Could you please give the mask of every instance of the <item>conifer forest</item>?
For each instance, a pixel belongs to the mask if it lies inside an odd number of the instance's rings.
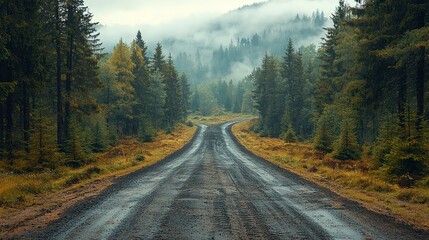
[[[123,138],[131,137],[143,142],[151,142],[160,130],[170,133],[181,123],[188,123],[188,116],[200,115],[205,116],[239,113],[257,116],[259,121],[251,129],[260,136],[279,138],[289,143],[304,142],[313,144],[314,148],[339,160],[368,161],[372,168],[380,169],[391,182],[406,186],[429,181],[429,66],[428,62],[429,34],[429,2],[419,0],[357,0],[350,4],[340,0],[334,13],[329,16],[315,9],[313,16],[297,15],[288,22],[297,28],[287,31],[282,28],[266,30],[255,30],[253,34],[240,36],[210,50],[201,49],[169,51],[164,49],[168,42],[151,45],[146,42],[144,29],[136,30],[133,39],[123,39],[119,35],[113,49],[104,49],[100,40],[97,23],[83,0],[32,0],[0,0],[0,157],[3,168],[23,173],[52,171],[60,167],[77,168],[92,163],[94,153],[102,152],[116,145]],[[253,70],[238,76],[232,74],[239,63],[248,63]],[[314,43],[302,41],[307,35],[316,36],[320,33],[324,36]],[[221,28],[221,24],[211,29]],[[14,167],[19,161],[20,167]]]
[[[326,153],[331,153],[338,160],[360,159],[364,157],[371,157],[373,166],[385,170],[392,180],[408,185],[429,175],[428,137],[428,79],[427,47],[429,43],[428,12],[428,3],[423,1],[361,1],[354,8],[341,1],[331,17],[334,26],[325,28],[326,34],[319,49],[309,57],[307,48],[296,48],[291,39],[282,58],[268,54],[264,58],[261,66],[250,75],[255,83],[254,98],[260,118],[256,131],[263,135],[279,137],[289,142],[308,140],[313,142],[315,148]]]
[[[91,153],[103,151],[116,144],[118,139],[125,136],[133,136],[143,141],[151,141],[159,128],[169,131],[174,128],[176,123],[185,119],[189,108],[189,85],[185,74],[179,74],[174,66],[171,55],[166,57],[161,45],[157,46],[153,56],[148,56],[147,47],[139,31],[129,45],[121,39],[110,53],[103,53],[92,16],[82,0],[74,1],[1,1],[1,62],[0,156],[12,166],[16,159],[26,159],[29,163],[30,168],[50,169],[60,165],[79,167],[91,161]]]

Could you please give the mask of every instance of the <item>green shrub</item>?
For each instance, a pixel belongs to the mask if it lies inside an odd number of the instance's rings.
[[[97,121],[92,131],[92,135],[91,150],[94,152],[101,152],[107,149],[108,145],[108,133],[107,128],[105,123],[101,123],[100,121]]]
[[[391,152],[387,156],[388,171],[390,175],[394,176],[394,180],[400,185],[404,187],[410,187],[418,180],[423,178],[427,172],[428,167],[426,163],[427,153],[426,148],[422,142],[415,139],[410,138],[405,141],[402,141],[398,138],[394,140]]]
[[[152,142],[155,137],[156,137],[157,133],[156,129],[153,125],[151,121],[147,119],[146,119],[144,120],[143,120],[139,130],[138,139],[143,142]]]
[[[360,158],[361,152],[354,129],[352,121],[349,119],[343,120],[343,122],[338,139],[334,142],[334,146],[333,157],[340,160],[355,160]]]
[[[319,119],[317,123],[314,140],[314,145],[317,150],[322,151],[328,153],[332,151],[332,141],[333,143],[332,137],[332,133],[330,133],[328,125],[328,120],[326,114],[323,114]]]
[[[141,162],[145,160],[145,156],[141,154],[139,154],[135,156],[135,161]]]
[[[297,142],[298,138],[292,126],[289,126],[286,132],[281,135],[281,137],[284,141],[289,143],[293,143]]]

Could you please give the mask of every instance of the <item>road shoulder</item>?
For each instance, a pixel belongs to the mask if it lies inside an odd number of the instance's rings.
[[[310,144],[290,144],[278,139],[266,138],[260,137],[249,130],[250,124],[249,120],[232,125],[231,130],[236,141],[247,151],[260,158],[288,171],[301,176],[306,179],[318,185],[328,189],[341,196],[356,202],[368,209],[393,218],[397,221],[405,224],[410,225],[414,228],[429,231],[429,202],[421,203],[411,203],[402,201],[396,198],[404,191],[406,192],[410,190],[396,189],[394,188],[388,192],[370,191],[370,189],[362,189],[360,185],[353,185],[351,180],[345,183],[335,178],[335,175],[344,175],[349,171],[344,171],[339,167],[332,166],[326,167],[323,162],[323,157],[318,156],[317,152],[313,150]],[[353,178],[357,175],[351,175]],[[362,181],[360,178],[356,181]]]
[[[132,163],[126,168],[104,174],[99,175],[94,178],[83,181],[78,184],[52,192],[37,195],[30,201],[24,204],[13,207],[6,207],[0,208],[0,239],[14,239],[25,233],[36,231],[45,227],[51,223],[61,218],[67,210],[83,202],[88,202],[100,195],[110,186],[133,174],[137,174],[164,162],[165,162],[189,148],[199,131],[197,127],[187,128],[188,129],[181,128],[168,134],[156,139],[153,143],[145,144],[136,143],[135,149],[145,148],[144,152],[146,156],[150,155],[147,160],[139,164]],[[128,156],[119,156],[133,162],[136,153],[134,150],[127,153],[120,153]],[[148,151],[155,148],[162,145],[164,149],[163,151]],[[181,141],[173,141],[178,138],[178,134],[183,134]],[[105,155],[111,155],[107,151]],[[112,159],[118,156],[111,156]],[[109,163],[111,159],[105,161]]]

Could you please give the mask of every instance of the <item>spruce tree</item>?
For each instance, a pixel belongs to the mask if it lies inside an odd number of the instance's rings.
[[[164,80],[166,96],[165,104],[164,109],[164,123],[167,130],[174,128],[176,122],[182,119],[183,114],[182,101],[183,100],[182,95],[182,89],[180,84],[180,80],[177,72],[173,64],[172,58],[170,54],[167,62],[164,66],[163,71]]]
[[[285,84],[283,91],[284,91],[284,99],[285,97],[284,105],[285,107],[283,119],[283,126],[290,125],[293,129],[298,130],[298,135],[301,136],[303,135],[302,117],[302,113],[304,106],[304,91],[305,81],[303,77],[303,72],[302,57],[301,53],[296,53],[293,44],[293,42],[290,38],[283,61],[282,76],[284,80]],[[286,134],[287,128],[283,127],[285,131],[281,134]]]
[[[356,135],[354,131],[355,127],[351,119],[348,118],[343,120],[342,126],[339,135],[337,139],[334,143],[333,152],[333,157],[340,160],[355,160],[360,158],[361,154],[360,146],[358,144]]]
[[[198,87],[193,93],[191,99],[191,106],[192,112],[197,113],[199,111],[200,107],[200,94],[198,90]]]
[[[423,133],[427,133],[427,126],[423,125],[418,128],[416,123],[419,117],[417,113],[413,112],[408,108],[405,121],[405,128],[397,128],[397,133],[390,137],[390,143],[391,145],[390,152],[385,156],[386,164],[389,173],[397,183],[405,187],[409,187],[418,180],[429,174],[429,167],[428,154],[429,148],[427,144],[428,137]]]
[[[254,96],[257,109],[260,115],[259,124],[260,134],[274,137],[278,137],[281,132],[281,121],[284,111],[284,96],[280,87],[282,84],[279,67],[279,64],[273,57],[266,54],[263,60],[262,67],[255,72],[255,85]]]
[[[100,120],[97,120],[93,129],[92,128],[91,150],[94,152],[101,152],[107,149],[108,145],[108,130],[105,121],[102,119],[98,119]]]
[[[324,112],[320,117],[318,120],[314,140],[314,145],[316,149],[327,153],[332,151],[332,146],[333,140],[332,131],[330,131],[329,123],[328,114]]]
[[[344,0],[340,0],[335,12],[331,17],[333,23],[332,27],[325,28],[326,32],[327,32],[325,38],[323,38],[322,46],[320,50],[320,59],[321,63],[320,65],[321,69],[319,78],[316,82],[316,89],[314,97],[315,117],[319,117],[322,113],[325,104],[331,104],[334,100],[335,95],[339,90],[335,78],[341,75],[341,67],[336,63],[337,55],[338,54],[335,49],[338,39],[338,35],[348,19],[350,18],[350,8],[346,5]]]
[[[136,38],[135,40],[137,45],[139,46],[141,50],[141,54],[145,61],[146,65],[150,65],[149,58],[147,55],[147,51],[148,49],[147,45],[143,39],[141,34],[140,29],[137,33]]]
[[[154,54],[152,58],[151,65],[151,69],[152,73],[156,72],[157,71],[162,73],[165,65],[166,64],[165,60],[165,56],[163,55],[163,51],[162,47],[160,43],[157,43]]]
[[[180,76],[181,98],[182,96],[181,103],[181,114],[182,112],[181,120],[185,120],[188,115],[190,110],[190,85],[188,82],[188,81],[187,77],[185,73],[182,73]]]
[[[68,137],[64,143],[64,151],[66,155],[66,160],[65,164],[70,167],[77,168],[82,166],[90,162],[90,157],[85,150],[83,145],[83,141],[81,131],[78,126],[76,121],[73,119],[70,121]]]
[[[293,143],[298,141],[298,138],[292,125],[290,125],[286,128],[288,129],[281,135],[281,137],[285,142],[289,143]]]
[[[134,76],[134,81],[130,82],[134,90],[135,99],[135,103],[133,106],[133,110],[132,116],[133,114],[132,129],[132,134],[138,135],[139,125],[140,125],[145,113],[146,103],[147,102],[146,95],[148,88],[147,70],[145,61],[143,57],[141,48],[139,46],[136,41],[133,41],[131,45],[131,59],[134,64],[134,68],[133,68],[132,72]]]
[[[165,89],[164,78],[161,72],[157,71],[150,74],[149,81],[149,87],[150,91],[146,93],[147,97],[147,116],[150,120],[152,124],[155,128],[162,128],[162,119],[164,119],[164,108],[166,100],[166,93]]]

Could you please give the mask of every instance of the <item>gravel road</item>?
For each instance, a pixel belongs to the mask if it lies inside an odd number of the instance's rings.
[[[201,125],[199,133],[184,150],[154,166],[121,178],[99,196],[81,203],[66,212],[60,220],[35,233],[28,233],[24,238],[39,239],[429,239],[429,233],[413,229],[409,226],[395,222],[392,218],[368,211],[356,203],[340,197],[297,176],[270,164],[263,160],[250,154],[235,142],[230,132],[230,126],[236,122],[230,122],[222,125],[208,126]]]

